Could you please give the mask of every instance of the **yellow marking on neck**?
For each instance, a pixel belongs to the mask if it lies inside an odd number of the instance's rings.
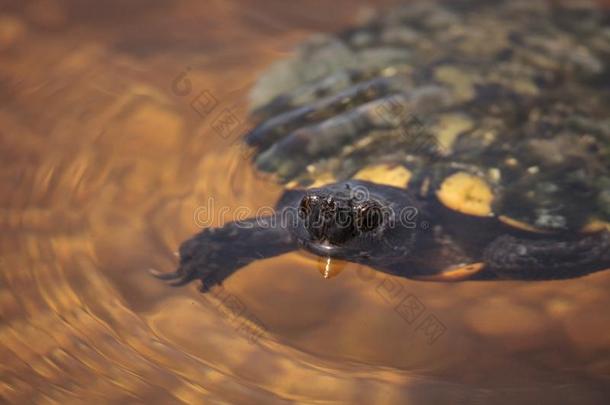
[[[331,173],[322,173],[318,175],[313,183],[307,186],[308,189],[312,188],[316,188],[325,186],[329,184],[335,183],[337,180],[335,176]]]

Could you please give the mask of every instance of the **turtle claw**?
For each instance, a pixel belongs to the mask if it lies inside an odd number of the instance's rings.
[[[200,292],[205,293],[209,292],[214,285],[222,285],[222,282],[214,281],[207,281],[203,279],[202,278],[201,283],[199,290]]]
[[[183,276],[180,278],[174,281],[172,281],[168,283],[170,286],[177,287],[185,285],[197,278],[197,274],[196,273],[192,273]]]
[[[167,280],[172,280],[167,283],[173,287],[180,287],[189,283],[200,276],[195,269],[191,267],[189,270],[185,269],[185,266],[181,265],[173,274],[175,275]]]
[[[290,231],[282,227],[271,225],[279,223],[272,217],[250,218],[250,226],[244,225],[244,221],[229,223],[220,228],[205,229],[191,238],[183,242],[179,248],[179,265],[175,272],[165,273],[150,269],[150,273],[156,278],[167,281],[168,285],[177,287],[185,285],[199,278],[202,282],[201,291],[205,292],[210,290],[213,286],[221,284],[223,280],[239,269],[258,259],[275,256],[296,249]]]
[[[201,277],[197,271],[185,271],[181,265],[177,270],[173,272],[165,273],[153,269],[149,269],[149,273],[156,278],[167,282],[168,285],[172,286],[177,287],[185,285],[194,280]]]
[[[149,273],[156,278],[165,281],[167,285],[174,287],[184,286],[194,280],[200,279],[202,283],[201,292],[207,292],[215,285],[220,284],[223,278],[231,274],[231,271],[223,271],[223,265],[230,269],[234,269],[235,265],[233,256],[226,252],[222,252],[222,246],[219,244],[224,241],[218,238],[215,231],[207,230],[186,241],[181,245],[179,254],[180,262],[176,271],[170,272],[162,272],[155,269],[149,269]]]
[[[156,278],[165,281],[174,280],[181,277],[181,275],[178,271],[166,273],[160,271],[155,269],[148,269],[149,273]]]
[[[155,269],[149,269],[149,273],[156,278],[167,282],[168,285],[177,287],[185,285],[192,281],[200,276],[195,269],[185,270],[185,266],[181,265],[176,271],[167,273],[161,272]]]

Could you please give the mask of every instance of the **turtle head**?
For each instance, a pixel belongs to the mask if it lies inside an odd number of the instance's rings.
[[[359,181],[349,181],[309,190],[299,199],[297,208],[298,222],[295,231],[296,239],[303,248],[318,255],[354,261],[363,258],[380,258],[389,259],[398,256],[403,257],[411,251],[415,238],[415,228],[412,216],[418,212],[414,205],[409,205],[409,198],[406,191],[387,186]]]

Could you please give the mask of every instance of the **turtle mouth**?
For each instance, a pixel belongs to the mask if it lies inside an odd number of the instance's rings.
[[[321,256],[336,257],[341,254],[345,250],[340,246],[334,245],[327,241],[316,241],[314,242],[308,241],[303,244],[303,246],[305,249],[317,255]]]

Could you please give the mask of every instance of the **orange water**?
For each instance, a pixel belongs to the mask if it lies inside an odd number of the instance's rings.
[[[292,47],[312,32],[338,30],[366,12],[365,1],[311,1],[295,4],[278,0],[239,1],[105,1],[103,6],[78,1],[42,0],[4,4],[0,9],[0,227],[0,403],[280,403],[286,401],[372,403],[604,403],[610,395],[610,271],[578,279],[552,282],[423,283],[382,275],[348,264],[336,278],[323,279],[313,258],[294,253],[252,264],[231,277],[213,293],[202,295],[195,284],[173,289],[150,277],[146,269],[174,270],[178,244],[199,229],[201,209],[213,198],[212,226],[224,222],[240,205],[253,209],[274,204],[281,187],[256,175],[235,142],[247,127],[248,89],[268,64],[289,54]],[[214,131],[213,121],[227,108],[235,115],[236,130],[224,138]],[[208,114],[194,100],[207,102]]]

